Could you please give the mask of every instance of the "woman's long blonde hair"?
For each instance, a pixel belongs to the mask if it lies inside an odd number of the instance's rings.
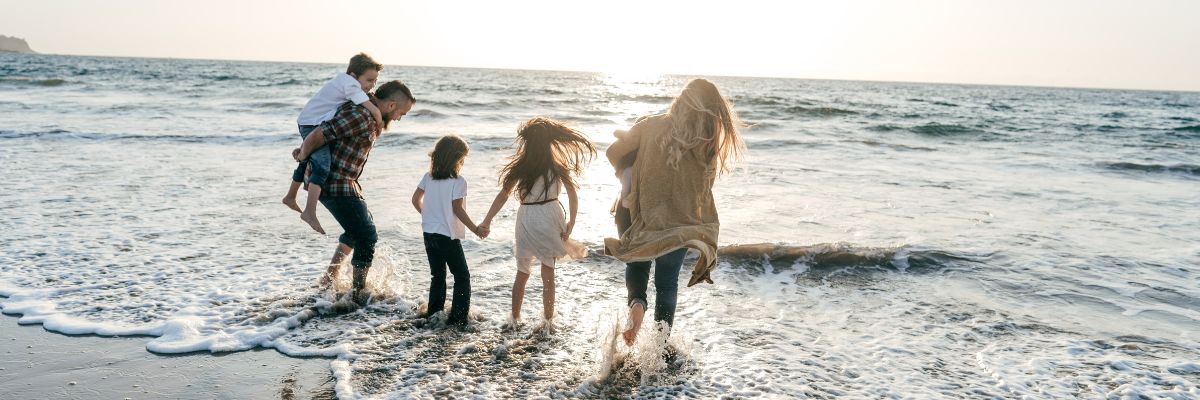
[[[675,169],[684,155],[702,145],[707,156],[718,174],[726,174],[730,172],[733,161],[740,160],[745,148],[738,132],[741,123],[731,105],[721,94],[713,83],[704,79],[694,79],[688,83],[682,92],[673,102],[668,113],[671,119],[671,133],[659,136],[659,144],[668,152],[667,163]]]

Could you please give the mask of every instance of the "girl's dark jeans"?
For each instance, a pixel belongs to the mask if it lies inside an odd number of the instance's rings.
[[[432,233],[424,233],[424,243],[430,265],[431,279],[427,310],[429,315],[443,310],[445,302],[447,266],[454,277],[454,283],[451,309],[447,319],[447,324],[462,324],[466,323],[470,305],[471,286],[469,272],[460,240],[450,238],[444,235]]]

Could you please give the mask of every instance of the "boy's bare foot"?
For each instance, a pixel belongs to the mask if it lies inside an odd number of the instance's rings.
[[[297,202],[295,196],[285,196],[282,200],[283,204],[297,212],[302,212],[302,211]]]
[[[636,303],[630,308],[629,328],[622,333],[622,336],[627,346],[632,346],[636,340],[637,335],[640,328],[645,311],[644,306],[640,303]]]
[[[300,218],[305,222],[317,232],[321,234],[326,234],[319,222],[314,212],[310,213],[302,212]]]

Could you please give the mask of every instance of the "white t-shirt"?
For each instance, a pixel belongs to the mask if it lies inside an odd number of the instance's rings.
[[[453,212],[452,201],[465,198],[467,194],[467,181],[461,176],[454,178],[436,180],[432,178],[430,174],[426,173],[417,187],[424,191],[422,213],[422,226],[424,232],[444,235],[454,239],[463,239],[466,235],[465,227]]]
[[[347,73],[339,73],[325,83],[303,108],[297,121],[298,125],[318,125],[332,118],[335,114],[338,107],[346,101],[350,101],[356,104],[361,104],[369,100],[368,95],[363,91],[360,83]]]

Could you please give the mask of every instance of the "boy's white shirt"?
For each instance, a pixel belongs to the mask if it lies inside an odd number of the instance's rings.
[[[427,172],[417,186],[424,191],[424,197],[422,203],[422,227],[424,232],[440,234],[455,239],[464,239],[466,235],[466,230],[464,225],[454,213],[452,204],[454,200],[465,198],[467,194],[467,182],[463,177],[435,180]]]
[[[339,73],[323,85],[305,105],[297,121],[298,125],[317,125],[333,118],[339,106],[349,100],[355,104],[361,104],[369,100],[368,95],[363,91],[359,82],[347,73]]]

